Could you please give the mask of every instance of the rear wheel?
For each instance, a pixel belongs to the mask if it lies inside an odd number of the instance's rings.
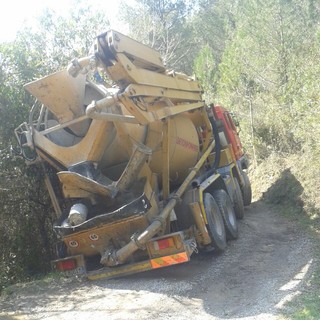
[[[242,171],[242,175],[244,180],[244,185],[242,188],[242,193],[244,206],[248,206],[251,204],[252,198],[252,193],[251,184],[247,174],[245,171]]]
[[[235,212],[230,198],[228,194],[224,190],[220,189],[213,192],[213,196],[219,208],[222,215],[226,231],[227,239],[233,240],[238,238],[238,227]]]
[[[213,196],[209,193],[204,193],[203,199],[204,207],[208,224],[207,225],[208,229],[212,242],[212,247],[219,252],[224,251],[227,245],[226,238],[226,233],[223,219],[218,206]]]
[[[236,217],[236,218],[241,219],[243,219],[244,215],[244,206],[242,194],[240,186],[238,181],[235,177],[234,179],[234,192],[233,197],[234,209]]]

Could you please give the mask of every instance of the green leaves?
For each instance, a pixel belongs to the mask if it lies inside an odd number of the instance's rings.
[[[248,0],[244,1],[226,0],[198,0],[193,2],[178,0],[137,0],[129,4],[122,4],[122,20],[129,25],[130,36],[160,51],[168,68],[173,68],[196,76],[202,85],[207,103],[218,103],[237,113],[241,124],[241,138],[249,153],[258,161],[275,153],[279,155],[299,153],[301,161],[312,161],[314,169],[320,152],[320,78],[320,4],[314,0],[289,1],[285,0]],[[25,26],[18,34],[14,42],[0,44],[0,150],[6,150],[0,154],[0,218],[4,222],[0,229],[0,270],[12,270],[14,265],[18,274],[28,273],[26,266],[34,265],[26,257],[19,246],[24,243],[29,246],[27,251],[30,257],[34,242],[35,260],[40,259],[43,249],[52,240],[47,238],[52,210],[36,171],[26,167],[21,159],[11,159],[8,148],[14,141],[13,129],[28,119],[29,109],[34,102],[32,97],[24,91],[23,84],[64,68],[72,58],[86,55],[96,35],[108,29],[109,24],[103,13],[98,12],[85,1],[76,1],[72,11],[60,16],[48,9],[40,16],[37,27]],[[32,244],[28,239],[32,228]]]
[[[42,170],[38,167],[27,167],[22,159],[16,159],[10,153],[10,145],[15,144],[14,129],[21,123],[28,120],[28,113],[35,100],[23,88],[24,84],[63,68],[75,57],[87,54],[95,36],[99,33],[108,29],[108,22],[102,14],[95,11],[83,1],[78,1],[72,11],[62,17],[47,9],[39,19],[39,24],[35,29],[27,26],[18,33],[14,42],[0,44],[0,151],[0,215],[0,268],[1,272],[0,283],[0,291],[3,286],[15,281],[28,278],[33,274],[42,272],[48,269],[54,241],[52,230],[53,218],[53,210],[45,187],[43,183]]]
[[[218,67],[217,63],[214,58],[213,53],[209,45],[205,45],[200,51],[194,62],[194,72],[197,78],[200,82],[204,91],[204,98],[208,101],[212,101],[214,97],[213,95],[216,91],[216,80],[218,76],[216,73],[218,72]]]
[[[133,38],[155,49],[161,53],[164,62],[168,68],[173,68],[182,71],[187,71],[191,72],[192,64],[192,60],[194,56],[194,42],[191,36],[189,21],[190,9],[183,0],[165,0],[161,1],[147,0],[136,0],[134,5],[122,4],[121,11],[122,13],[121,20],[128,24],[130,30],[129,35]]]
[[[319,115],[319,83],[318,79],[320,62],[319,28],[320,8],[318,3],[311,0],[291,1],[273,0],[261,1],[257,0],[239,1],[201,1],[196,15],[193,19],[193,33],[198,45],[198,53],[194,65],[194,72],[205,90],[205,97],[238,113],[242,129],[241,138],[249,153],[258,161],[275,152],[281,154],[291,154],[312,149],[319,150],[319,139],[315,138],[320,136]]]

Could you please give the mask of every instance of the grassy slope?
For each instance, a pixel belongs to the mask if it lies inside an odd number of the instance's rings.
[[[295,220],[310,232],[311,237],[314,239],[316,249],[314,254],[315,264],[318,267],[313,268],[312,273],[304,287],[303,291],[284,307],[282,318],[298,320],[304,319],[313,320],[320,319],[320,255],[320,177],[317,156],[304,154],[300,157],[296,155],[292,156],[284,156],[272,155],[251,172],[251,176],[253,191],[256,198],[262,199],[276,207],[282,214],[286,215]]]

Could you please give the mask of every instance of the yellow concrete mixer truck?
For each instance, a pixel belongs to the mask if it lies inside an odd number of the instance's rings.
[[[228,239],[236,239],[238,235],[237,218],[243,218],[245,206],[251,203],[251,188],[246,172],[248,162],[241,145],[233,119],[228,111],[221,107],[206,104],[203,100],[199,83],[186,75],[166,70],[161,57],[158,52],[116,31],[110,30],[98,36],[88,56],[80,59],[74,59],[66,69],[25,85],[26,90],[37,99],[30,112],[29,121],[22,124],[15,130],[22,152],[30,164],[36,163],[44,169],[45,181],[57,218],[53,227],[58,239],[56,250],[58,259],[52,262],[55,269],[71,274],[84,274],[90,279],[123,275],[172,265],[189,261],[192,253],[200,251],[224,251]]]

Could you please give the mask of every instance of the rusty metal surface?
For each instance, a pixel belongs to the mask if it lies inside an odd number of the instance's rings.
[[[81,115],[84,114],[84,108],[78,108],[83,105],[85,84],[86,79],[84,75],[81,75],[76,78],[71,77],[66,70],[63,70],[29,83],[25,85],[25,89],[27,90],[49,109],[58,119],[60,123],[72,120]]]
[[[140,216],[146,214],[151,207],[150,203],[144,193],[138,198],[116,210],[108,213],[102,214],[92,218],[77,226],[55,226],[54,228],[56,231],[65,235],[93,228],[117,221],[119,220],[128,218],[134,216]]]

